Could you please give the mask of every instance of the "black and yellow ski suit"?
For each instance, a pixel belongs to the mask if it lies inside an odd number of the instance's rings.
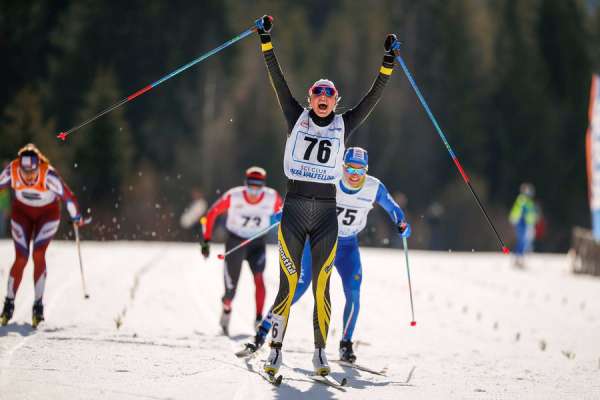
[[[329,291],[329,280],[336,252],[338,232],[336,209],[336,192],[335,183],[321,183],[290,179],[288,183],[281,222],[278,233],[280,276],[280,287],[273,306],[274,319],[272,347],[281,347],[298,279],[302,253],[305,241],[309,239],[312,255],[312,275],[314,303],[314,337],[315,347],[325,348],[329,326],[331,310]],[[260,32],[261,46],[270,79],[287,122],[289,137],[296,123],[305,110],[292,95],[276,58],[269,33]],[[357,106],[342,114],[346,138],[365,120],[380,99],[384,88],[392,73],[394,59],[392,55],[386,53],[383,64],[373,85]],[[336,116],[334,111],[324,119],[310,109],[308,122],[322,127],[330,125]]]

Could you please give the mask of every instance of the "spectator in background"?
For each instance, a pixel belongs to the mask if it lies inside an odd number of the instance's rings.
[[[525,254],[533,250],[533,241],[535,237],[535,227],[538,220],[538,214],[536,206],[534,202],[535,189],[532,183],[521,183],[520,189],[520,193],[517,197],[510,213],[509,218],[510,222],[515,228],[517,242],[514,250],[515,258],[515,267],[524,268],[524,258]]]
[[[195,187],[196,188],[192,188],[191,193],[192,201],[184,211],[180,218],[180,224],[182,228],[187,229],[193,228],[196,224],[200,224],[200,219],[202,215],[203,215],[207,208],[207,203],[203,195],[202,191]]]
[[[543,240],[546,235],[547,229],[547,225],[542,208],[542,207],[538,201],[535,201],[535,204],[537,216],[537,220],[535,226],[535,231],[534,238],[535,248],[539,251],[544,251],[544,245]]]

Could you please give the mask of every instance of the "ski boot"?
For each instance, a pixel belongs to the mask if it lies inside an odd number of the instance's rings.
[[[268,330],[267,332],[262,326],[259,326],[256,334],[254,338],[254,343],[247,343],[246,347],[252,352],[256,352],[258,349],[262,347],[268,334]]]
[[[264,372],[269,375],[274,376],[277,374],[282,363],[282,353],[281,351],[282,343],[276,343],[272,342],[270,346],[271,350],[269,355],[265,362],[263,368]]]
[[[250,342],[246,343],[243,351],[238,353],[238,354],[246,356],[254,353],[262,347],[269,332],[262,327],[263,326],[258,326],[256,334],[254,338],[254,342]]]
[[[44,322],[43,308],[44,310],[43,305],[41,300],[39,300],[34,303],[32,311],[32,327],[35,329],[43,320]]]
[[[346,341],[342,340],[341,342],[340,340],[340,346],[339,350],[340,360],[343,361],[350,363],[354,363],[356,360],[356,356],[353,350],[353,344],[350,340]]]
[[[322,348],[315,348],[315,351],[313,357],[314,374],[318,376],[324,376],[329,375],[331,370],[326,357],[325,350]]]
[[[231,315],[231,309],[229,309],[223,308],[223,309],[220,320],[220,325],[222,329],[222,331],[225,336],[229,336],[229,326]]]
[[[0,314],[0,323],[2,326],[6,326],[12,317],[14,312],[14,299],[10,299],[6,296],[3,309],[1,316]]]

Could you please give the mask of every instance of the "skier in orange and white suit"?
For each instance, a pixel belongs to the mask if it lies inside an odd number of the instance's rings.
[[[29,258],[31,243],[33,250],[35,295],[32,316],[32,324],[35,328],[44,319],[42,302],[47,274],[45,255],[48,246],[58,229],[60,222],[60,201],[64,202],[71,219],[74,223],[81,223],[81,213],[74,195],[45,157],[34,144],[28,144],[19,150],[18,157],[5,168],[0,176],[0,189],[10,188],[12,197],[11,217],[11,231],[15,249],[15,258],[8,279],[7,291],[3,309],[0,319],[0,323],[5,326],[11,318],[14,311],[14,300],[22,278],[23,272]]]

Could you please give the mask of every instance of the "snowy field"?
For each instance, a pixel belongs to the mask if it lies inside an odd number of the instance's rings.
[[[293,308],[284,348],[283,384],[276,389],[252,371],[261,367],[266,350],[250,361],[238,360],[233,354],[253,334],[254,296],[250,272],[244,267],[232,317],[231,338],[221,336],[218,324],[222,291],[222,266],[215,256],[223,248],[215,244],[210,261],[203,261],[197,244],[121,242],[83,244],[83,256],[90,300],[83,299],[75,247],[72,242],[56,242],[51,245],[47,255],[49,272],[45,299],[47,320],[38,331],[31,331],[32,267],[28,265],[16,302],[15,317],[7,327],[0,327],[0,399],[420,399],[600,399],[600,279],[570,274],[565,255],[535,255],[526,271],[511,269],[510,259],[502,254],[411,252],[411,267],[417,327],[410,327],[410,308],[403,252],[399,250],[364,249],[362,253],[364,274],[361,313],[355,335],[359,362],[374,369],[387,368],[387,376],[377,376],[344,368],[332,363],[333,377],[348,376],[349,386],[344,392],[312,382],[306,375],[312,368],[312,297],[306,296]],[[328,350],[330,360],[337,357],[343,299],[339,277],[333,272],[331,288],[333,311]],[[7,276],[13,257],[12,242],[0,241],[0,294],[4,299]],[[269,306],[279,282],[275,248],[269,247],[266,277]]]

